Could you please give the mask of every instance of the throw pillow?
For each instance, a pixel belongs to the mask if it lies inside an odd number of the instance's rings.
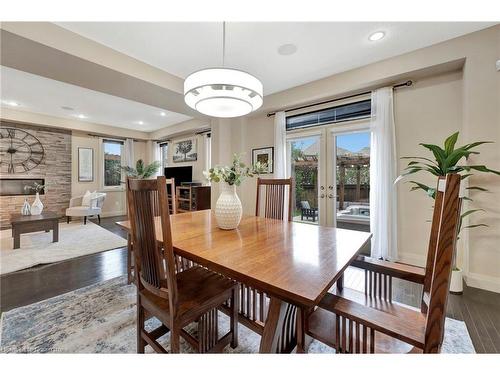
[[[82,206],[90,206],[90,203],[92,194],[87,190],[85,194],[83,195],[82,202]]]

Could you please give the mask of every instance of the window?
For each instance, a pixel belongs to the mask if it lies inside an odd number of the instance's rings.
[[[165,169],[168,165],[168,142],[164,142],[159,144],[160,149],[161,171],[160,171],[163,176],[164,172]]]
[[[286,117],[286,130],[290,130],[307,127],[316,126],[332,123],[369,117],[371,113],[371,99],[361,101],[342,105],[308,113]]]
[[[124,143],[122,141],[103,139],[103,151],[104,159],[103,157],[104,171],[104,187],[117,187],[121,186],[121,170]]]

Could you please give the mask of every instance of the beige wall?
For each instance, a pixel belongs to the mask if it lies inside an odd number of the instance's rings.
[[[395,96],[395,109],[398,155],[421,155],[424,151],[417,144],[422,142],[438,143],[454,131],[461,131],[460,144],[482,140],[492,140],[495,144],[482,146],[480,156],[471,157],[469,163],[485,164],[494,169],[500,170],[500,73],[495,70],[495,62],[500,56],[500,25],[487,29],[400,56],[336,75],[266,97],[262,111],[279,109],[379,86],[398,82],[404,79],[416,79],[415,87],[397,90]],[[486,208],[487,212],[471,218],[470,224],[485,223],[490,228],[481,228],[462,233],[459,248],[459,265],[464,269],[468,285],[500,292],[500,177],[479,175],[469,180],[471,185],[479,185],[489,189],[489,193],[471,193],[474,203],[466,205],[471,208],[480,207]],[[431,203],[424,195],[410,192],[404,183],[398,189],[399,215],[399,242],[401,259],[416,264],[422,264],[426,256],[429,225],[426,221],[430,217]],[[246,158],[249,163],[251,148],[273,145],[273,120],[261,112],[244,120],[216,121],[218,130],[214,132],[214,145],[222,147],[223,151],[214,148],[213,153],[221,160],[220,154],[229,155],[233,152],[247,152]],[[252,214],[255,208],[255,181],[246,181],[239,191],[245,213]],[[227,141],[232,141],[231,151],[227,151]],[[422,175],[421,181],[433,182]],[[400,162],[400,170],[405,166]]]
[[[102,162],[101,164],[102,152],[100,146],[99,137],[90,136],[84,133],[73,132],[72,137],[72,184],[71,193],[72,197],[84,194],[87,190],[91,191],[101,191],[107,193],[106,199],[104,203],[102,216],[107,216],[122,215],[126,214],[126,199],[124,190],[108,190],[103,188],[102,175]],[[78,147],[92,148],[94,151],[94,181],[90,182],[78,182]],[[137,140],[134,144],[134,157],[136,160],[141,159],[146,160],[146,142]]]
[[[429,156],[429,153],[418,143],[440,143],[448,136],[456,131],[462,131],[462,72],[454,72],[421,80],[412,88],[399,89],[395,91],[394,101],[396,132],[396,146],[398,158],[418,155]],[[408,183],[400,183],[398,187],[398,250],[401,261],[423,265],[427,252],[427,241],[430,229],[430,220],[432,216],[432,201],[422,191],[411,192]],[[411,178],[431,186],[436,183],[434,177],[423,174],[418,174]],[[407,165],[406,161],[399,159],[399,172]]]

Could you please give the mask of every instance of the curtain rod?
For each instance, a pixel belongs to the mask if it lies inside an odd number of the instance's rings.
[[[346,96],[338,98],[328,100],[316,103],[314,103],[297,107],[288,108],[283,110],[284,112],[288,112],[296,110],[303,109],[324,104],[330,103],[338,101],[352,98],[369,94],[373,91],[367,91],[360,93]],[[413,81],[412,80],[408,80],[408,81],[398,84],[392,86],[393,89],[401,87],[408,87],[413,85]],[[275,115],[278,111],[274,111],[276,112],[271,112],[267,114],[267,118]]]

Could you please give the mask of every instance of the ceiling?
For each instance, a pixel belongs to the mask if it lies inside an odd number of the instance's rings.
[[[265,95],[277,92],[338,73],[408,52],[491,26],[496,23],[451,22],[254,22],[226,22],[226,66],[245,70],[263,81]],[[62,22],[60,26],[182,78],[196,70],[222,65],[222,23],[203,22]],[[294,44],[297,48],[296,53],[285,56],[278,54],[278,48],[285,44]],[[367,39],[372,32],[383,30],[387,34],[382,40],[371,42]]]
[[[153,131],[190,119],[191,117],[144,104],[65,83],[25,72],[2,66],[1,71],[1,91],[2,107],[83,121],[148,132]],[[13,107],[7,104],[12,101],[20,105]],[[64,109],[60,107],[74,108],[72,110]],[[83,119],[77,115],[85,115]]]

